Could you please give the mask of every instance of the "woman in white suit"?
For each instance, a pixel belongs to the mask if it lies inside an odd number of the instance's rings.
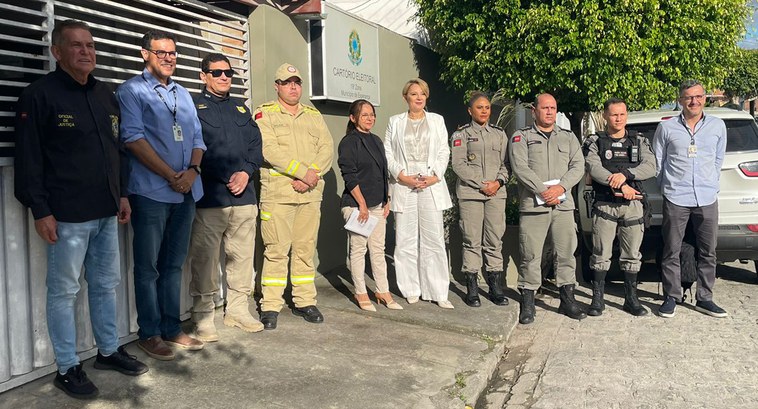
[[[428,83],[418,78],[407,82],[403,89],[403,96],[408,104],[408,111],[391,117],[386,132],[384,144],[391,178],[390,182],[391,200],[389,209],[395,213],[396,246],[394,256],[398,288],[410,304],[418,302],[419,298],[436,302],[440,307],[452,309],[453,305],[448,301],[449,283],[448,263],[444,240],[443,210],[453,207],[444,177],[450,154],[447,130],[442,116],[424,111],[429,93]]]

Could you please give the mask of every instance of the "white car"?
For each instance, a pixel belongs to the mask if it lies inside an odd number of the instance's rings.
[[[719,221],[717,251],[717,260],[721,262],[753,260],[758,271],[758,127],[753,117],[744,111],[722,108],[705,108],[704,113],[722,118],[727,126],[727,147],[720,178],[719,207]],[[662,222],[662,196],[654,177],[643,184],[652,212],[651,226],[646,231],[642,247],[643,261],[660,260],[663,245],[660,227]],[[592,189],[591,180],[587,174],[584,183],[580,183],[578,195],[579,225],[582,235],[582,255],[585,280],[589,275],[588,260],[592,246],[592,234],[591,203],[587,203]],[[659,123],[664,120],[679,115],[679,111],[661,110],[650,110],[629,113],[627,127],[628,131],[639,131],[651,140]],[[682,250],[682,277],[693,276],[696,268],[694,242],[693,237],[686,237]],[[615,250],[613,268],[617,268],[618,254]]]

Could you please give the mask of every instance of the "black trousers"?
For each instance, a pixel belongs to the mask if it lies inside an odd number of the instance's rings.
[[[676,205],[664,198],[662,231],[664,243],[662,262],[662,277],[664,292],[681,302],[682,296],[680,261],[680,254],[682,242],[688,222],[691,218],[694,229],[698,252],[698,268],[696,300],[701,301],[712,301],[712,292],[715,281],[716,269],[716,253],[718,222],[718,201],[710,205],[698,207],[684,207]]]

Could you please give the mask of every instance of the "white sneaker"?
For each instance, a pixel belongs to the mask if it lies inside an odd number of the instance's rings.
[[[454,307],[452,303],[449,301],[447,300],[437,301],[438,306],[445,309],[454,309]]]
[[[407,302],[410,304],[414,304],[418,302],[419,301],[419,297],[417,296],[410,296],[412,297],[407,297]]]

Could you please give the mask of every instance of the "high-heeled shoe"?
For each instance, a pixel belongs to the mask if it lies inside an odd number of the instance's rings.
[[[401,305],[394,301],[390,292],[380,293],[375,291],[375,295],[378,304],[384,304],[388,309],[397,310],[402,310],[403,308]]]
[[[438,306],[444,309],[454,309],[454,307],[452,303],[450,301],[446,300],[440,300],[442,301],[437,301]]]
[[[358,304],[358,305],[362,310],[375,312],[377,310],[376,309],[370,300],[367,293],[362,293],[364,294],[355,294],[355,298]]]
[[[406,299],[408,303],[409,304],[414,304],[419,302],[419,296],[410,296]]]

